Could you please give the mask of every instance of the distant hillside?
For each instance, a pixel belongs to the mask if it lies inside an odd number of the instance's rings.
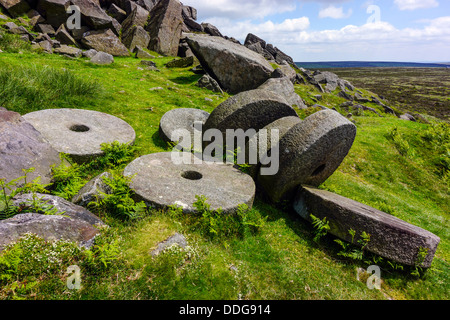
[[[338,61],[334,62],[296,62],[297,66],[309,69],[337,68],[353,68],[376,67],[417,67],[428,68],[433,67],[442,68],[449,67],[449,64],[427,63],[421,63],[399,62],[375,62],[353,61]]]

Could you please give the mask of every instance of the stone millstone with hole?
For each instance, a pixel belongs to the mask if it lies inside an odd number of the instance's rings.
[[[110,143],[115,142],[133,144],[135,140],[135,132],[129,124],[122,120],[111,115],[95,111],[76,109],[49,109],[30,113],[22,116],[31,124],[47,139],[54,149],[62,153],[70,155],[75,161],[80,162],[88,161],[103,154],[100,146],[104,143]]]
[[[356,134],[356,126],[337,112],[332,110],[322,110],[310,116],[300,123],[294,126],[285,134],[276,146],[279,152],[279,169],[276,175],[264,175],[259,172],[257,181],[262,187],[269,198],[274,202],[279,202],[283,200],[291,200],[300,184],[317,187],[328,179],[340,165],[352,147]],[[262,165],[260,169],[267,167],[271,165]],[[276,151],[273,147],[272,153]]]
[[[234,214],[240,205],[244,204],[251,208],[253,204],[255,193],[255,185],[253,179],[248,175],[229,165],[221,163],[205,162],[199,161],[191,153],[175,152],[166,152],[147,155],[135,160],[125,168],[124,175],[131,178],[130,188],[136,193],[138,200],[145,201],[147,205],[160,209],[165,209],[172,205],[177,205],[182,208],[184,213],[192,213],[196,210],[193,204],[197,201],[196,196],[205,196],[207,202],[215,212],[220,208],[224,214]],[[176,164],[183,162],[179,160],[184,158],[184,162],[189,164]]]
[[[302,120],[297,116],[291,116],[279,119],[266,126],[247,142],[245,150],[246,154],[245,163],[249,164],[248,173],[254,178],[256,178],[261,166],[261,159],[265,157],[270,151],[272,147],[272,144],[276,144],[292,127],[302,122]],[[278,139],[276,142],[275,137],[272,137],[272,130],[278,130]]]
[[[186,151],[190,150],[194,142],[194,131],[195,133],[194,122],[200,122],[203,126],[210,114],[205,111],[197,109],[179,108],[167,112],[160,120],[159,132],[160,136],[164,141],[169,142],[176,143]],[[180,137],[184,133],[189,133],[191,137],[191,141],[183,141]],[[201,149],[201,141],[199,145]]]
[[[239,129],[246,131],[250,129],[259,130],[278,119],[290,116],[297,116],[296,112],[286,101],[286,100],[275,93],[270,91],[255,89],[256,90],[247,91],[240,93],[228,99],[215,108],[206,122],[204,127],[204,131],[211,129],[219,129],[224,135],[228,129],[238,130]]]
[[[430,267],[438,245],[440,241],[439,237],[428,231],[408,223],[393,216],[355,201],[324,190],[304,187],[299,190],[293,203],[294,210],[306,220],[311,221],[311,214],[322,220],[326,217],[329,222],[330,233],[348,242],[352,242],[352,237],[348,231],[352,229],[356,231],[355,242],[359,239],[363,231],[371,236],[366,248],[369,251],[391,260],[404,264],[412,266],[417,264],[426,268]],[[420,257],[420,249],[427,250],[426,256]]]

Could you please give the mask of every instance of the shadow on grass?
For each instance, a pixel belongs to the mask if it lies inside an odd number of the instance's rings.
[[[183,76],[179,76],[174,78],[170,78],[169,80],[175,83],[183,85],[195,83],[202,77],[202,75],[192,74],[193,75]]]
[[[152,140],[155,145],[156,146],[160,148],[167,150],[165,151],[170,151],[170,147],[169,144],[162,140],[159,134],[159,130],[152,135]]]

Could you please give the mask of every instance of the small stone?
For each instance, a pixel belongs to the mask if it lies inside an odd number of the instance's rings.
[[[185,249],[187,245],[187,241],[185,237],[181,234],[179,233],[175,233],[175,234],[164,241],[158,244],[157,248],[153,250],[150,254],[153,256],[157,256],[164,251],[172,247],[173,246],[178,246],[183,249]]]
[[[103,198],[103,194],[107,194],[111,193],[111,188],[105,183],[103,179],[106,178],[112,179],[112,175],[108,172],[104,172],[91,180],[73,197],[72,202],[83,207],[87,207],[89,203],[98,201],[98,200]]]
[[[196,86],[203,88],[205,88],[214,92],[218,92],[222,94],[223,94],[223,92],[216,80],[214,79],[210,76],[206,74],[200,78],[196,84]]]
[[[149,53],[144,50],[144,49],[139,46],[136,46],[133,52],[135,53],[135,57],[139,59],[154,59],[155,57]]]
[[[175,59],[167,63],[166,62],[166,67],[171,68],[185,68],[193,65],[194,63],[194,57],[192,56],[188,57],[179,59]]]
[[[139,64],[149,67],[155,67],[156,69],[156,65],[155,62],[148,60],[143,60],[139,62],[141,63]]]
[[[114,61],[114,57],[110,54],[103,52],[98,52],[91,58],[90,62],[94,64],[101,65],[108,65],[113,63]]]
[[[83,51],[82,56],[91,59],[97,54],[97,51],[93,49],[88,49],[90,50]]]

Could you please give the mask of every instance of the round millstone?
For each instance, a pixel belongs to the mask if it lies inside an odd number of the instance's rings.
[[[245,149],[246,155],[246,162],[248,165],[248,173],[255,179],[260,169],[261,159],[267,155],[265,154],[270,154],[272,144],[276,144],[292,127],[302,122],[302,120],[297,116],[291,116],[279,119],[266,126],[257,133],[247,144]],[[272,135],[272,130],[278,130],[278,141]]]
[[[181,147],[186,151],[190,150],[194,142],[194,131],[195,133],[194,123],[199,122],[203,125],[206,121],[210,114],[204,110],[185,108],[181,108],[177,109],[174,109],[164,114],[160,121],[159,132],[162,139],[167,142],[177,143],[179,147]],[[189,132],[191,137],[190,141],[186,141],[181,138],[180,137],[179,133],[184,131]]]
[[[295,110],[288,104],[284,98],[270,91],[255,89],[256,90],[247,91],[240,93],[228,99],[215,108],[206,122],[204,127],[204,131],[211,129],[219,129],[224,135],[227,129],[241,129],[245,131],[252,129],[257,131],[262,128],[280,118],[291,116],[297,116]]]
[[[111,115],[95,111],[76,109],[48,109],[29,113],[22,116],[40,132],[57,151],[71,156],[77,161],[83,162],[103,154],[100,146],[104,143],[110,143],[115,142],[133,144],[136,136],[132,127],[124,121]]]
[[[193,204],[197,201],[196,196],[205,196],[212,210],[222,209],[223,214],[234,214],[240,205],[245,203],[250,209],[253,204],[255,193],[255,185],[253,179],[248,175],[229,165],[221,163],[204,162],[200,164],[194,164],[194,154],[178,152],[166,152],[147,155],[135,160],[124,169],[124,176],[133,178],[129,186],[136,194],[139,199],[145,201],[148,205],[161,209],[165,209],[172,205],[177,205],[182,208],[184,213],[196,212]],[[177,161],[173,161],[172,157],[184,157],[190,164],[176,164]]]
[[[323,110],[312,115],[290,129],[280,140],[278,145],[279,149],[279,171],[274,175],[262,175],[260,169],[257,180],[272,201],[277,202],[290,199],[294,196],[298,186],[303,185],[317,187],[328,179],[340,165],[352,147],[356,134],[356,126],[338,113],[332,110]],[[262,169],[271,165],[262,165]],[[274,147],[270,152],[274,153]]]

